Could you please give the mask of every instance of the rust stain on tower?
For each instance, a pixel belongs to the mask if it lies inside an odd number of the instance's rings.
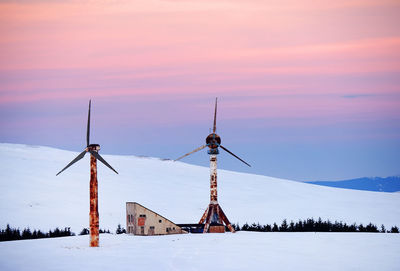
[[[99,247],[99,224],[98,201],[98,192],[97,169],[97,159],[92,154],[90,157],[90,173],[91,171],[90,180],[90,215],[89,219],[90,231],[90,247]],[[92,150],[97,152],[99,148],[92,148]]]
[[[201,218],[199,224],[205,224],[203,233],[208,233],[206,232],[215,233],[225,232],[224,223],[233,234],[235,231],[232,226],[228,219],[222,210],[222,209],[218,203],[217,184],[217,154],[215,154],[215,149],[211,150],[214,154],[210,154],[210,203],[205,212]]]
[[[223,146],[221,144],[221,138],[216,132],[217,98],[215,104],[214,120],[213,125],[213,129],[212,133],[207,136],[206,140],[206,144],[182,156],[175,160],[176,161],[181,159],[193,153],[203,149],[204,148],[209,147],[208,153],[210,156],[210,203],[201,218],[198,224],[204,224],[204,228],[203,233],[214,232],[225,232],[224,223],[233,234],[235,231],[222,209],[218,203],[217,182],[217,156],[219,152],[218,148],[220,147],[227,152],[242,162],[249,166],[250,165]]]

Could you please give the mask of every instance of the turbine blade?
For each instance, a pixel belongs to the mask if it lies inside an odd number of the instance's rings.
[[[214,117],[213,132],[214,134],[216,131],[216,122],[217,108],[217,99],[216,97],[215,104],[215,108]]]
[[[75,163],[84,157],[86,153],[86,150],[85,150],[81,153],[73,160],[64,168],[59,172],[55,175],[57,176],[62,172],[73,164]]]
[[[227,149],[221,145],[220,146],[221,148],[236,158],[242,162],[250,167],[252,166],[237,156]]]
[[[99,160],[105,165],[115,172],[116,173],[118,174],[118,172],[109,165],[98,153],[99,152],[92,151],[88,151]]]
[[[88,118],[87,125],[87,136],[86,140],[87,142],[87,146],[89,146],[90,130],[90,118],[91,104],[91,100],[89,100]]]
[[[205,148],[207,146],[205,145],[204,145],[200,147],[180,157],[174,160],[175,161],[177,161],[189,155]]]

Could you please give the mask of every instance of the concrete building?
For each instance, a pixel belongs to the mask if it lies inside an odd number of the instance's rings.
[[[188,233],[178,226],[171,221],[151,210],[135,202],[126,202],[126,214],[127,218],[126,227],[127,234],[142,235],[156,235],[175,234]]]

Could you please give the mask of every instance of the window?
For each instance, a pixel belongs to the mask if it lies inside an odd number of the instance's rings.
[[[146,217],[146,215],[144,214],[140,214],[139,217]]]
[[[151,227],[149,228],[154,230],[156,228],[153,226],[149,226]]]
[[[159,223],[162,223],[162,220],[159,220]]]

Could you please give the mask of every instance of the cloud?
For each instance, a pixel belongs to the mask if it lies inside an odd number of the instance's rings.
[[[352,99],[359,98],[374,97],[379,96],[376,94],[358,94],[354,95],[344,95],[340,97]]]

